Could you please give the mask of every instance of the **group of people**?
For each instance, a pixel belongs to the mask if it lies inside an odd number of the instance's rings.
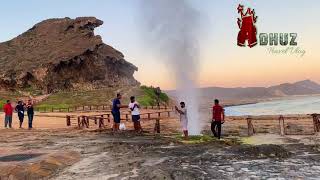
[[[140,106],[137,101],[136,101],[134,96],[131,96],[129,105],[122,105],[121,102],[122,95],[119,93],[118,93],[116,98],[113,100],[112,105],[112,110],[111,112],[113,116],[114,122],[113,127],[113,131],[115,131],[115,132],[120,130],[121,115],[120,110],[122,108],[129,108],[131,112],[132,119],[135,131],[139,133],[143,132],[142,131],[142,129],[140,121],[140,109],[139,111]]]
[[[220,104],[218,99],[215,99],[214,102],[214,106],[212,107],[212,111],[211,130],[213,134],[213,135],[219,139],[221,138],[221,133],[222,125],[225,121],[225,116],[224,109]],[[180,107],[175,106],[176,111],[180,114],[180,121],[182,130],[184,134],[185,139],[188,139],[188,122],[187,111],[186,107],[185,102],[180,102]]]
[[[141,133],[142,129],[140,121],[140,106],[138,102],[136,100],[134,96],[131,96],[129,105],[122,105],[121,102],[122,94],[118,93],[116,98],[112,100],[112,111],[111,111],[113,118],[114,121],[113,128],[114,131],[120,131],[121,115],[120,109],[123,108],[130,108],[133,124],[135,131]],[[211,130],[214,136],[218,138],[219,139],[221,138],[221,134],[222,124],[223,124],[225,120],[225,116],[224,109],[220,104],[218,99],[214,99],[214,105],[212,108],[212,113]],[[180,107],[175,106],[175,110],[179,113],[180,117],[180,122],[183,133],[185,138],[187,139],[188,137],[188,123],[187,110],[185,102],[180,102]]]
[[[25,115],[25,111],[27,112],[28,122],[28,128],[31,129],[33,128],[32,123],[33,125],[34,110],[32,100],[28,100],[27,104],[22,101],[18,101],[16,106],[14,109],[9,99],[6,103],[3,107],[3,109],[5,116],[5,128],[12,128],[12,118],[14,110],[18,113],[17,114],[19,121],[19,128],[22,128],[23,123]]]

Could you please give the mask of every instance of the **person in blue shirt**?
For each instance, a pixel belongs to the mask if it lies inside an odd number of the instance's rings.
[[[114,121],[113,128],[114,131],[118,131],[120,126],[121,116],[120,109],[123,108],[127,108],[129,107],[125,105],[121,105],[121,101],[120,101],[122,97],[120,93],[118,93],[116,98],[113,100],[112,105],[112,110],[111,112],[113,116]]]

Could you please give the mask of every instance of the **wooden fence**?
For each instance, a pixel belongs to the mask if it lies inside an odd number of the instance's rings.
[[[104,113],[106,114],[92,115],[87,115],[73,116],[67,115],[66,118],[66,125],[69,126],[75,125],[79,128],[89,128],[92,123],[98,128],[103,128],[107,127],[105,122],[111,123],[112,117],[111,113]],[[163,111],[140,113],[141,120],[155,120],[155,129],[154,127],[155,132],[160,133],[160,118],[170,118],[171,116],[172,111],[168,111]],[[121,120],[125,120],[127,121],[131,120],[131,115],[128,113],[122,113]]]
[[[278,119],[279,127],[278,125],[280,135],[284,136],[285,135],[301,135],[301,133],[293,132],[288,132],[288,127],[287,129],[286,121],[288,121],[284,116],[280,115]],[[320,114],[310,114],[311,118],[312,116],[312,120],[313,132],[309,135],[314,134],[320,132]],[[252,135],[256,134],[256,130],[253,122],[254,118],[250,117],[248,117],[247,119],[246,117],[247,124],[248,136],[252,136]],[[293,120],[291,119],[290,121],[295,121],[299,122],[297,124],[301,123],[299,119]],[[264,121],[264,119],[259,119],[258,122]],[[265,119],[268,121],[271,121],[269,120]]]
[[[83,106],[79,106],[64,108],[60,108],[50,107],[52,108],[46,107],[35,107],[35,111],[42,112],[76,112],[81,111],[85,112],[92,111],[109,111],[112,109],[112,105],[85,105]],[[173,110],[173,107],[167,106],[144,106],[146,107],[142,107],[142,109],[146,109],[161,110],[161,109],[168,110],[170,109]]]

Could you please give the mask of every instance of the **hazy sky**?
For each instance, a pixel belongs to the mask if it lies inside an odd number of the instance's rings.
[[[265,1],[259,0],[255,1],[217,0],[190,0],[190,4],[201,13],[202,21],[202,31],[199,35],[200,52],[199,63],[200,67],[199,86],[224,86],[228,87],[241,86],[266,86],[286,82],[292,82],[305,79],[310,79],[320,82],[320,50],[319,46],[320,40],[320,1],[316,0],[271,0]],[[105,43],[111,45],[122,52],[128,61],[138,66],[139,70],[134,76],[143,84],[159,86],[165,89],[170,89],[175,87],[172,81],[171,74],[167,69],[169,65],[162,62],[153,54],[144,42],[140,27],[142,19],[139,15],[140,0],[56,0],[52,1],[36,0],[21,1],[17,0],[7,0],[1,2],[0,11],[1,19],[0,38],[1,42],[9,40],[30,28],[36,23],[45,19],[63,17],[94,16],[104,21],[103,25],[96,30],[96,34],[101,35]],[[267,47],[257,46],[251,49],[247,47],[243,48],[236,45],[237,34],[239,30],[236,21],[238,16],[236,8],[239,3],[254,8],[258,17],[257,27],[259,33],[264,32],[269,33],[274,32],[283,33],[298,32],[298,47],[306,51],[305,56],[284,54],[280,55],[270,54]],[[278,46],[277,49],[284,49],[285,47]]]

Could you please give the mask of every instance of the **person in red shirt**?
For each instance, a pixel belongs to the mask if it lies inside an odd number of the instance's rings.
[[[222,106],[220,106],[219,101],[220,100],[216,99],[214,100],[215,104],[212,109],[212,117],[211,130],[215,137],[218,137],[219,140],[221,136],[221,126],[224,122],[225,118],[224,110]],[[216,126],[218,131],[217,133],[216,131]]]
[[[5,115],[5,128],[12,128],[12,120],[13,108],[10,102],[10,100],[7,100],[7,102],[4,106],[3,108]]]

